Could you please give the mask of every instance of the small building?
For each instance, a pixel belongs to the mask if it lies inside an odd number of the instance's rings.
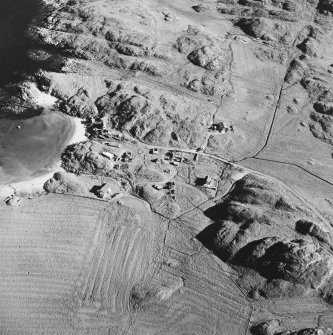
[[[170,159],[168,160],[173,160],[174,158],[174,152],[170,151],[169,150],[166,154],[166,156]]]
[[[220,132],[221,133],[225,133],[229,131],[234,131],[233,126],[231,121],[221,121],[223,122],[214,123],[210,128],[211,130]]]
[[[110,197],[112,195],[112,191],[111,184],[109,183],[104,183],[101,188],[97,190],[97,196],[104,199]]]
[[[204,183],[203,187],[204,187],[212,189],[216,189],[217,187],[217,182],[215,180],[208,176],[207,175],[204,179]]]
[[[114,139],[123,141],[124,140],[124,136],[121,134],[116,134],[112,136]]]
[[[94,124],[95,122],[95,118],[93,116],[89,116],[89,115],[86,117],[85,124],[90,125]]]
[[[129,168],[129,164],[128,163],[124,163],[120,165],[120,169],[123,170],[127,170]]]
[[[150,149],[149,152],[151,154],[158,154],[158,148],[152,148],[154,149]]]
[[[175,182],[174,181],[170,181],[166,183],[165,186],[167,189],[171,190],[175,188]]]
[[[111,160],[114,160],[115,155],[109,152],[102,152],[101,155]]]
[[[170,164],[175,166],[179,166],[181,164],[177,161],[171,161]]]
[[[210,184],[212,180],[213,179],[209,176],[206,176],[204,179],[204,185]]]
[[[22,200],[17,196],[15,195],[11,195],[13,196],[10,196],[5,199],[5,203],[9,206],[16,207],[18,207],[22,205]]]
[[[99,119],[96,119],[93,125],[95,126],[93,127],[97,129],[104,130],[106,127],[106,123],[104,119],[97,118]]]
[[[116,143],[112,143],[109,142],[105,143],[105,145],[118,148],[121,148],[121,144]]]
[[[101,131],[101,134],[106,137],[107,137],[111,136],[109,134],[109,130],[103,128]]]
[[[133,160],[133,156],[131,152],[125,152],[122,156],[122,160],[125,162],[131,162]]]
[[[157,190],[161,190],[164,186],[165,185],[159,184],[153,184],[155,185],[151,186]]]

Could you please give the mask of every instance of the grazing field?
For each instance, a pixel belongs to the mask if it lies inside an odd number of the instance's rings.
[[[175,222],[170,224],[165,243],[164,261],[153,281],[154,285],[158,291],[165,291],[174,292],[171,300],[164,299],[150,303],[137,313],[131,334],[246,334],[247,327],[251,310],[249,301],[243,294],[233,281],[234,275],[231,270],[222,269],[219,265],[198,242],[193,240],[190,235]],[[181,277],[181,284],[178,283]]]
[[[92,203],[88,200],[65,197],[50,197],[37,198],[18,210],[1,208],[0,242],[1,246],[0,259],[1,268],[0,279],[0,294],[1,298],[0,325],[0,334],[57,334],[61,332],[70,334],[72,312],[71,297],[87,253],[89,249],[96,225],[96,214],[105,207],[104,203],[96,202]]]
[[[122,334],[127,332],[131,334],[186,334],[190,333],[211,334],[215,333],[234,334],[245,334],[250,311],[249,302],[233,281],[234,273],[225,271],[191,235],[186,228],[152,213],[145,202],[130,196],[124,198],[118,203],[65,195],[49,195],[25,201],[21,208],[1,208],[0,240],[1,244],[0,262],[2,269],[0,276],[0,325],[1,334]]]
[[[40,189],[23,187],[3,178],[11,194],[0,203],[0,335],[278,335],[333,335],[333,307],[333,59],[332,36],[333,0],[274,0],[270,1],[190,0],[34,0],[41,10],[31,13],[12,30],[23,13],[18,0],[2,0],[8,3],[0,13],[0,41],[8,39],[4,46],[15,53],[22,41],[22,57],[0,61],[14,73],[14,79],[0,79],[0,112],[11,120],[2,124],[4,134],[9,130],[18,148],[11,148],[5,136],[0,146],[0,172],[16,177],[29,169],[26,161],[44,166],[26,177],[39,176],[48,166],[48,157],[61,160],[61,168]],[[36,151],[45,144],[41,137],[45,127],[37,127],[34,118],[23,120],[31,111],[40,112],[46,100],[54,103],[54,109],[81,119],[85,132],[84,140],[67,146],[60,158],[53,149],[42,156]],[[66,139],[48,136],[47,140],[56,150]],[[23,155],[22,168],[8,170],[8,164]],[[1,151],[14,154],[18,150],[22,155],[1,158]],[[36,141],[34,148],[28,148],[30,134]],[[30,121],[36,132],[27,127]]]

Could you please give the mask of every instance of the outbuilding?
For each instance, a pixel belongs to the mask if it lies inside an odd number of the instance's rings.
[[[110,196],[111,196],[112,192],[112,188],[110,183],[104,183],[101,188],[97,190],[97,196],[104,199]]]

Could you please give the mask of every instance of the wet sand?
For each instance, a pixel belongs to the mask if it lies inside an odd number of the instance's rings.
[[[77,121],[62,113],[53,110],[56,99],[47,94],[41,92],[32,84],[27,83],[27,99],[45,110],[42,114],[28,119],[17,120],[7,119],[0,119],[0,189],[12,194],[13,190],[9,185],[20,188],[31,188],[31,185],[43,184],[47,177],[60,167],[60,161],[61,153],[68,144],[75,141],[84,139],[84,127]],[[12,84],[22,80],[25,74],[33,73],[37,66],[28,56],[28,52],[33,45],[26,32],[29,25],[33,19],[40,11],[40,2],[36,0],[2,0],[0,4],[0,90],[8,84]]]
[[[10,183],[29,179],[48,172],[54,165],[59,158],[64,145],[68,141],[72,131],[71,124],[66,116],[56,113],[50,113],[48,114],[35,117],[23,121],[1,120],[0,125],[0,184]]]
[[[25,131],[25,133],[21,138],[17,136],[8,140],[12,145],[12,152],[2,152],[3,157],[7,160],[7,164],[0,167],[0,196],[4,197],[12,195],[16,190],[16,193],[30,193],[43,191],[44,182],[53,176],[54,172],[62,170],[60,159],[61,153],[66,146],[70,144],[85,140],[85,127],[78,118],[72,118],[58,112],[51,112],[51,113],[23,121],[22,129],[17,129],[13,124],[9,132],[16,132]],[[17,124],[22,124],[22,121],[17,121]],[[37,129],[41,133],[34,133]],[[2,125],[0,123],[0,130]]]

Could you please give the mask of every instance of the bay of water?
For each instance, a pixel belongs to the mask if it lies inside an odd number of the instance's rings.
[[[57,112],[51,112],[42,115],[20,121],[6,120],[0,120],[0,183],[5,184],[14,182],[27,180],[47,173],[53,170],[59,161],[61,153],[71,137],[73,129],[73,125],[69,117]]]
[[[0,184],[22,181],[45,174],[51,170],[59,160],[62,152],[72,133],[73,124],[68,116],[55,112],[47,111],[38,116],[23,120],[0,119]],[[37,67],[28,57],[28,52],[33,43],[27,36],[26,31],[39,9],[37,0],[0,0],[0,87],[20,81],[23,73],[28,74],[32,73]]]

